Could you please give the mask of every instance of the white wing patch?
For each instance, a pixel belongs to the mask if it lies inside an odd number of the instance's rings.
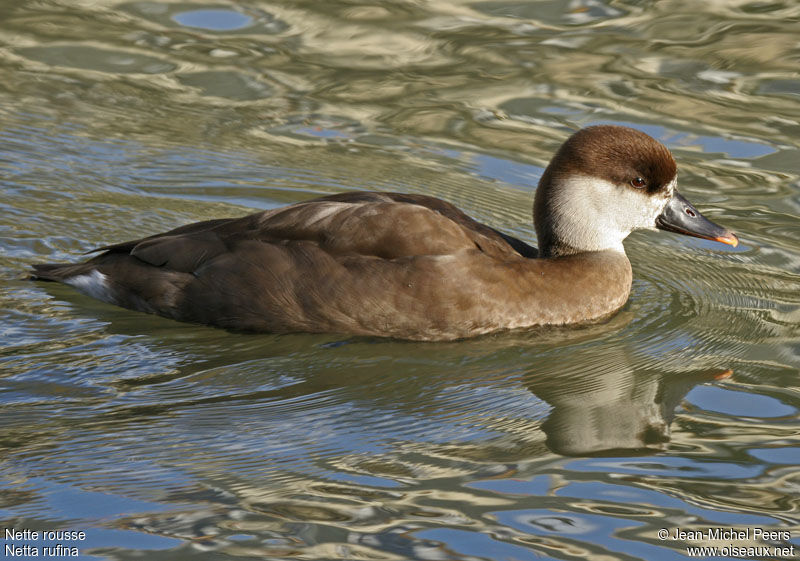
[[[308,222],[314,224],[324,220],[333,214],[341,211],[346,208],[353,208],[353,203],[331,202],[326,202],[314,205],[315,212],[308,217]],[[358,207],[363,206],[363,203],[357,205]]]

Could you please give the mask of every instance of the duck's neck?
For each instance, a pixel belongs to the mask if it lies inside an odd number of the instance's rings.
[[[575,255],[586,252],[585,251],[577,249],[563,242],[554,241],[549,239],[543,242],[539,241],[539,257],[544,258],[551,258]]]
[[[519,270],[517,277],[524,288],[519,299],[523,304],[522,309],[526,310],[543,323],[564,324],[595,320],[613,312],[626,302],[631,287],[632,275],[630,263],[623,252],[608,251],[582,252],[571,255],[552,256],[548,259],[531,260],[518,263]]]
[[[554,239],[553,236],[543,233],[538,240],[539,258],[549,258],[562,257],[582,254],[587,253],[594,253],[602,251],[609,251],[619,253],[625,256],[624,246],[620,243],[611,247],[607,247],[594,249],[578,248],[562,240]]]

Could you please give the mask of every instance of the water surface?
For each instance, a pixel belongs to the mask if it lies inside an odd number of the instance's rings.
[[[800,548],[800,391],[800,227],[800,9],[795,2],[449,1],[415,2],[0,2],[0,315],[0,529],[85,531],[81,559],[633,559],[684,560],[687,546],[754,546],[763,540],[660,539],[660,529],[756,528],[789,533],[769,545]],[[661,232],[637,232],[625,242],[636,276],[629,303],[601,326],[497,334],[466,341],[426,344],[332,335],[245,335],[179,323],[107,306],[65,287],[25,281],[22,274],[32,263],[73,260],[93,248],[213,217],[233,216],[351,189],[423,193],[443,197],[490,225],[535,243],[530,211],[535,186],[552,152],[575,128],[597,123],[633,125],[667,144],[679,162],[679,189],[710,218],[737,231],[742,243],[736,248]],[[732,555],[719,552],[716,558],[786,559],[792,555]],[[7,539],[16,546],[52,546],[58,542]]]

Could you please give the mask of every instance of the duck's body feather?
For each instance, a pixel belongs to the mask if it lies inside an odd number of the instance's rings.
[[[212,220],[184,226],[159,235],[99,248],[103,253],[80,265],[37,265],[35,275],[41,279],[67,282],[93,295],[121,306],[177,319],[236,329],[273,332],[342,332],[424,340],[460,338],[500,329],[591,320],[611,313],[626,301],[630,285],[630,265],[623,254],[607,252],[553,259],[535,259],[537,249],[473,220],[451,204],[429,196],[358,192],[335,195],[238,218]]]

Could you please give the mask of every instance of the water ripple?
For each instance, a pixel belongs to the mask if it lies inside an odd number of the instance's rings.
[[[0,294],[1,513],[16,528],[80,527],[90,534],[82,555],[115,558],[190,559],[220,555],[261,558],[499,559],[579,558],[682,559],[684,544],[658,542],[659,528],[719,526],[797,529],[797,454],[800,291],[797,239],[800,136],[796,70],[798,6],[790,2],[633,5],[607,1],[442,3],[295,2],[290,5],[133,2],[113,5],[37,2],[9,6],[0,27],[0,169],[0,260],[4,289]],[[238,215],[352,189],[427,193],[447,199],[479,219],[535,244],[530,210],[535,185],[554,150],[576,127],[603,122],[636,126],[667,144],[680,164],[680,190],[708,216],[741,234],[737,248],[660,232],[636,232],[626,242],[635,276],[630,302],[601,325],[496,334],[464,342],[428,345],[330,335],[248,335],[177,323],[97,303],[66,288],[22,280],[32,262],[73,259],[90,248],[209,218]]]

